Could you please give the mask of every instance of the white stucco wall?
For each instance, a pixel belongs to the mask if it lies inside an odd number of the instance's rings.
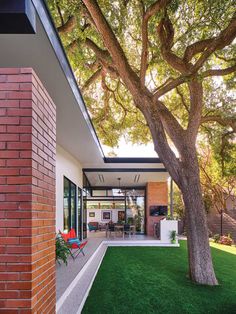
[[[109,209],[105,210],[106,209],[101,209],[95,208],[97,209],[88,209],[87,212],[87,222],[93,222],[106,223],[110,221],[108,220],[104,221],[103,219],[102,221],[102,211],[111,211],[112,213],[112,215],[111,220],[116,223],[118,219],[118,211],[124,211],[124,209],[116,209],[118,208],[113,209]],[[89,217],[89,213],[91,212],[95,213],[95,217]]]
[[[174,230],[175,230],[178,235],[178,221],[176,220],[168,220],[164,219],[160,221],[160,231],[161,229],[160,240],[164,243],[171,243],[170,234],[171,231]],[[175,243],[178,243],[178,238],[177,240],[176,238],[177,242]]]
[[[57,145],[56,166],[56,231],[63,230],[63,201],[64,185],[63,180],[64,176],[73,182],[78,187],[83,188],[83,180],[82,167],[78,160],[61,147],[62,146]]]

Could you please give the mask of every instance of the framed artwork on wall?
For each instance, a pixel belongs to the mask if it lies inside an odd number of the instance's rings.
[[[111,220],[112,212],[110,211],[105,210],[101,211],[101,220],[104,221],[110,221]]]
[[[95,217],[95,212],[89,212],[89,217]]]
[[[118,211],[118,221],[124,221],[125,219],[125,212],[123,211]]]

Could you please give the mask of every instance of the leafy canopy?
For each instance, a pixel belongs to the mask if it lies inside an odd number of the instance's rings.
[[[134,105],[132,96],[120,78],[89,13],[83,3],[78,0],[48,0],[48,4],[66,50],[94,124],[99,137],[103,143],[112,146],[118,145],[120,135],[124,135],[133,142],[144,143],[151,141],[150,133],[143,115]],[[143,35],[142,29],[144,12],[156,2],[152,0],[117,0],[113,1],[105,0],[98,0],[99,5],[123,49],[127,59],[135,73],[140,74],[142,65],[142,54],[146,44],[148,52],[146,58],[145,85],[153,93],[164,84],[177,77],[180,73],[168,64],[161,55],[161,45],[157,32],[158,26],[166,10],[173,25],[174,31],[172,50],[175,55],[182,58],[185,52],[186,47],[194,42],[217,36],[229,23],[234,13],[235,0],[206,0],[202,1],[188,0],[171,0],[165,10],[160,10],[149,18],[147,26],[148,36]],[[217,79],[210,77],[204,81],[204,99],[205,105],[203,113],[205,126],[200,130],[208,133],[218,123],[225,126],[229,132],[235,124],[235,71],[223,78]],[[187,128],[190,106],[189,101],[190,97],[187,85],[183,84],[163,95],[162,99],[167,107],[183,127]],[[212,54],[204,64],[200,74],[210,69],[223,69],[234,65],[236,61],[236,51],[235,42]],[[198,60],[199,54],[193,55],[193,61]],[[210,116],[217,117],[217,122],[209,117]]]

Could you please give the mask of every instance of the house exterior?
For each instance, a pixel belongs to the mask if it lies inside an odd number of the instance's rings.
[[[92,221],[103,222],[107,219],[116,221],[126,219],[130,208],[129,203],[136,192],[135,197],[142,201],[142,226],[139,231],[153,237],[153,226],[160,218],[150,212],[158,206],[165,206],[169,205],[167,182],[169,175],[159,158],[109,158],[105,157],[64,51],[46,6],[43,0],[9,0],[0,2],[0,171],[0,308],[6,313],[55,313],[55,235],[58,230],[67,230],[73,227],[81,239],[87,238],[87,222]]]

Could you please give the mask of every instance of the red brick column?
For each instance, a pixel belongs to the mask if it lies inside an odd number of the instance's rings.
[[[56,108],[39,79],[31,69],[0,69],[0,313],[55,313],[55,165],[56,143]]]
[[[146,197],[146,231],[147,235],[152,236],[154,236],[154,223],[158,222],[159,220],[163,218],[164,217],[158,217],[150,216],[149,207],[153,205],[168,205],[168,189],[167,182],[148,182],[146,192],[147,192]]]

